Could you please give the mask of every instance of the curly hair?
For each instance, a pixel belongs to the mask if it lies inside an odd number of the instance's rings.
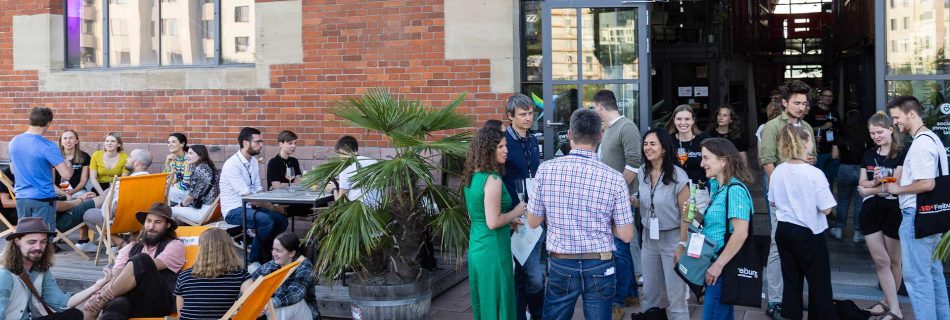
[[[468,186],[471,182],[474,173],[479,171],[492,173],[503,174],[504,169],[504,165],[496,161],[496,151],[498,144],[505,139],[504,133],[496,129],[490,128],[482,128],[477,131],[466,155],[465,169],[462,178],[462,186]]]
[[[23,261],[24,257],[19,247],[16,242],[22,239],[22,235],[21,237],[13,239],[7,241],[0,261],[3,267],[15,275],[23,274],[25,271],[23,265]],[[31,270],[42,272],[48,271],[52,266],[54,262],[54,243],[49,241],[39,262],[33,264],[33,269]]]
[[[778,152],[779,158],[783,161],[787,161],[796,158],[802,158],[806,156],[806,142],[813,138],[811,133],[801,127],[790,124],[785,126],[779,134],[778,141]]]
[[[779,116],[783,110],[783,106],[781,103],[781,99],[779,96],[775,96],[766,107],[767,121],[771,120]]]
[[[711,132],[717,130],[718,126],[718,115],[720,111],[724,109],[729,111],[730,121],[728,127],[728,133],[725,135],[730,139],[735,139],[739,137],[741,133],[740,128],[740,124],[739,120],[735,111],[731,106],[725,105],[721,105],[713,115],[717,118],[710,121],[707,131]]]
[[[868,126],[876,126],[878,127],[892,130],[890,148],[888,152],[887,158],[893,159],[898,157],[903,150],[903,142],[902,135],[899,129],[895,126],[892,118],[882,111],[879,111],[870,117],[868,121]]]
[[[192,273],[195,278],[215,278],[239,270],[243,267],[242,262],[237,253],[233,245],[233,241],[225,230],[218,228],[209,228],[201,233],[199,240],[199,252],[194,265]]]

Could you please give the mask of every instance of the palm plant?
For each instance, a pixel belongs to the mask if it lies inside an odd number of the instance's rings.
[[[418,280],[425,274],[416,259],[425,248],[424,230],[430,227],[441,240],[442,254],[454,254],[457,262],[461,261],[468,244],[469,221],[466,210],[462,207],[458,190],[438,184],[434,179],[435,173],[444,169],[439,166],[439,160],[448,157],[464,157],[470,138],[468,133],[450,133],[470,126],[470,119],[455,111],[466,95],[461,95],[445,107],[434,108],[397,96],[383,89],[373,89],[362,96],[344,99],[331,112],[352,126],[380,134],[387,139],[395,154],[374,164],[359,168],[351,179],[352,187],[363,190],[363,198],[371,194],[379,199],[378,204],[368,205],[361,201],[337,200],[316,218],[307,236],[308,241],[318,241],[321,250],[316,258],[315,269],[319,276],[328,282],[334,277],[348,270],[354,270],[363,281],[381,284],[405,283]],[[304,176],[302,185],[323,187],[347,167],[357,162],[355,157],[341,157],[321,165]]]

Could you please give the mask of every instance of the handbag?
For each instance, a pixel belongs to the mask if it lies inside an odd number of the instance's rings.
[[[693,257],[688,255],[686,250],[681,254],[675,267],[674,271],[680,278],[684,280],[690,289],[697,296],[703,296],[705,284],[705,275],[708,268],[721,251],[715,250],[715,245],[709,238],[704,238],[701,252],[699,257]],[[701,233],[701,229],[689,224],[688,231],[689,235]],[[732,186],[731,184],[726,187],[726,210],[728,213],[728,188]],[[706,209],[708,212],[709,205]]]
[[[931,191],[917,195],[917,211],[914,222],[915,236],[918,239],[937,234],[947,232],[950,228],[950,192],[943,191],[938,193],[937,190],[950,190],[950,175],[942,175],[942,161],[946,161],[945,157],[937,156],[937,174],[934,187]],[[928,135],[924,134],[921,136],[926,136],[936,142],[934,138]]]
[[[732,259],[724,266],[718,280],[722,282],[722,291],[720,299],[722,304],[754,307],[761,307],[761,290],[750,290],[750,288],[762,288],[763,278],[763,270],[767,257],[767,249],[770,244],[770,237],[753,234],[754,215],[750,207],[749,233],[742,246]],[[728,244],[732,234],[727,227],[724,243]],[[725,217],[728,226],[728,213]],[[727,206],[728,204],[728,192],[727,194]]]

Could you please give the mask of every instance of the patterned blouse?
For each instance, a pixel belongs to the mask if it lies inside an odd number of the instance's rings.
[[[190,177],[190,189],[188,189],[188,194],[197,201],[200,200],[202,204],[209,204],[219,195],[219,187],[218,176],[207,163],[200,163],[189,173]]]
[[[299,266],[276,291],[272,296],[271,301],[275,308],[285,307],[290,306],[304,300],[310,308],[316,319],[320,314],[317,308],[317,303],[313,286],[315,280],[312,275],[313,271],[313,266],[308,259],[304,259]],[[257,279],[258,277],[265,276],[281,268],[274,259],[262,265],[252,273],[251,279]]]
[[[191,169],[190,171],[187,162],[187,155],[182,157],[177,157],[169,163],[168,167],[166,172],[170,172],[173,174],[175,183],[174,186],[182,190],[189,190],[190,180],[192,174],[193,174]]]

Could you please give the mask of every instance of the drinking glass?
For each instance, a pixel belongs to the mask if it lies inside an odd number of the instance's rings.
[[[688,154],[685,148],[678,148],[677,150],[678,158],[681,163],[681,165],[685,165],[685,163],[688,159]]]

